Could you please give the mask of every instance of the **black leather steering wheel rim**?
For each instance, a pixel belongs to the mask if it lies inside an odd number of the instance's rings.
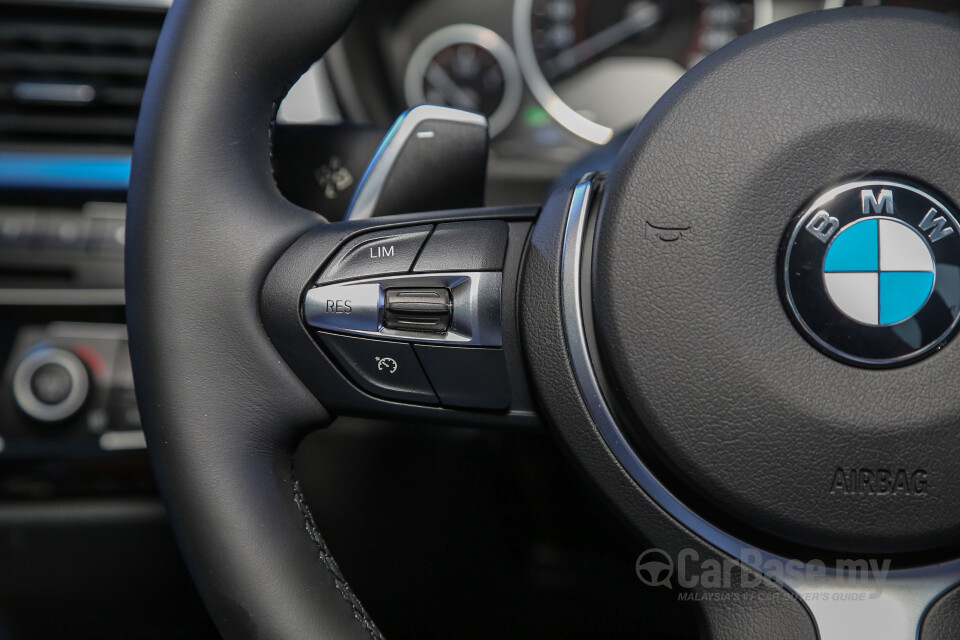
[[[292,451],[305,432],[329,420],[329,415],[279,358],[264,334],[257,309],[259,288],[277,256],[320,217],[288,203],[277,191],[270,163],[272,119],[287,88],[341,35],[357,4],[354,0],[197,2],[176,2],[167,17],[146,92],[133,164],[127,251],[127,312],[138,383],[138,401],[144,412],[151,459],[166,502],[176,513],[172,526],[219,631],[229,638],[381,637],[378,630],[343,578],[300,495],[292,470]]]
[[[355,0],[208,3],[201,0],[179,0],[168,15],[149,80],[137,134],[129,206],[126,264],[127,309],[134,374],[152,463],[180,547],[213,620],[224,637],[272,639],[383,637],[345,580],[305,506],[292,471],[292,451],[306,433],[330,422],[331,416],[291,370],[269,339],[260,296],[281,256],[306,244],[323,219],[288,202],[278,193],[270,165],[270,136],[277,105],[291,84],[337,39],[354,12]],[[814,632],[804,607],[775,598],[783,589],[760,577],[759,589],[769,597],[738,608],[716,601],[700,605],[705,632],[712,638],[809,637]],[[667,550],[699,544],[693,534],[682,529],[648,497],[641,496],[635,516],[651,539]],[[538,226],[548,235],[563,218],[544,216]],[[567,195],[559,192],[552,202],[554,212],[566,211]],[[617,481],[631,482],[618,470]]]

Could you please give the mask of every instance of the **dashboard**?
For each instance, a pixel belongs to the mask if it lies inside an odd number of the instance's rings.
[[[340,51],[328,56],[336,88],[349,117],[385,126],[405,108],[426,102],[481,112],[489,118],[492,137],[491,178],[520,175],[528,180],[559,175],[562,168],[604,146],[617,143],[682,75],[706,56],[749,31],[804,12],[856,5],[898,5],[958,13],[957,3],[944,0],[490,0],[468,3],[455,0],[423,0],[415,2],[369,2],[357,25],[347,35]]]

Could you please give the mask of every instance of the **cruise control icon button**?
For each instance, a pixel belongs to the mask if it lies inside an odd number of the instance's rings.
[[[386,372],[390,374],[395,374],[398,369],[398,363],[393,358],[385,357],[376,357],[377,364],[377,368],[379,371]]]
[[[436,405],[439,401],[410,344],[399,342],[320,333],[319,337],[349,378],[358,386],[371,395],[391,400]]]
[[[905,364],[938,350],[954,335],[960,319],[960,227],[945,199],[926,189],[896,180],[871,180],[843,184],[818,198],[789,226],[781,255],[785,306],[800,331],[817,347],[836,358],[854,365],[882,367]]]

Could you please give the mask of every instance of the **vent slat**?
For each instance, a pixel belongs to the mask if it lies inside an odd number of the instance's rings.
[[[126,107],[138,109],[143,97],[143,87],[138,84],[129,85],[96,81],[92,81],[79,86],[90,87],[93,92],[93,98],[89,102],[87,109],[98,107]],[[18,87],[23,87],[24,83],[18,82],[0,81],[0,110],[18,105],[22,108],[30,108],[29,101],[23,98],[24,91],[17,91]],[[48,82],[53,86],[67,85],[72,87],[79,84],[64,78],[58,78],[54,80],[44,80],[41,85]],[[81,105],[68,103],[61,106],[64,108],[76,108]],[[39,79],[34,79],[29,82],[37,83]]]
[[[72,76],[97,75],[120,75],[144,77],[149,69],[150,59],[118,56],[106,56],[70,54],[27,53],[4,51],[0,55],[0,73],[16,73],[20,75],[60,73]]]
[[[37,144],[131,145],[146,78],[164,15],[164,11],[90,6],[67,2],[61,6],[34,4],[28,0],[0,1],[0,143]]]
[[[38,116],[23,114],[12,115],[0,114],[0,129],[9,128],[17,130],[21,133],[51,131],[55,133],[76,134],[100,133],[110,136],[133,135],[136,124],[135,118],[119,118],[112,116],[102,116],[92,115],[88,117],[78,116]]]
[[[56,47],[81,46],[96,48],[120,48],[149,53],[157,45],[158,31],[153,28],[131,27],[101,27],[99,26],[24,22],[0,24],[0,47],[15,47],[19,44],[25,43],[35,46],[52,46]]]

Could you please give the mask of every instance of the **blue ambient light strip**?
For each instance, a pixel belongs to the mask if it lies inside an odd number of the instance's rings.
[[[131,158],[125,155],[89,155],[18,153],[0,153],[0,188],[28,188],[126,190],[129,182]]]

